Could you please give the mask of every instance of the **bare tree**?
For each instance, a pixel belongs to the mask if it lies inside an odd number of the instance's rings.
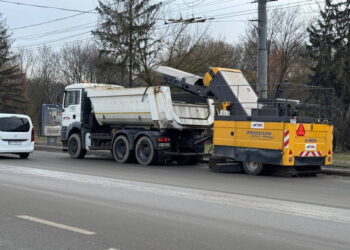
[[[27,94],[29,101],[29,112],[35,124],[38,125],[40,124],[41,116],[41,110],[42,104],[45,104],[61,102],[57,97],[61,96],[64,89],[64,85],[61,80],[58,55],[51,48],[44,47],[39,50],[35,60],[37,63],[35,66],[35,70],[28,82],[27,89]]]
[[[269,89],[272,90],[276,88],[279,83],[283,83],[285,80],[296,82],[305,82],[309,73],[308,66],[307,68],[308,61],[305,56],[305,42],[307,37],[306,28],[307,23],[301,19],[301,15],[298,8],[292,8],[290,9],[276,9],[269,13],[270,18],[268,21],[268,40],[267,44],[269,64],[268,73]],[[258,32],[256,24],[252,24],[248,29],[241,45],[243,49],[243,58],[242,69],[246,74],[249,81],[255,84],[256,80],[257,42]]]
[[[62,77],[65,83],[68,84],[77,83],[86,81],[91,82],[106,83],[113,84],[124,85],[120,72],[116,67],[117,61],[111,56],[106,55],[100,53],[98,48],[96,44],[90,42],[86,43],[68,45],[62,48],[58,53],[60,68],[62,72]]]
[[[195,34],[191,34],[186,30],[186,26],[181,26],[171,38],[167,44],[166,50],[163,56],[162,61],[163,64],[179,69],[201,75],[207,71],[209,66],[226,67],[232,68],[233,67],[237,67],[240,59],[240,56],[234,46],[223,41],[223,39],[215,39],[208,36],[207,29],[202,30]]]
[[[24,73],[27,78],[29,78],[34,74],[35,68],[35,56],[32,50],[27,49],[23,48],[19,48],[17,56],[17,60],[20,70]]]

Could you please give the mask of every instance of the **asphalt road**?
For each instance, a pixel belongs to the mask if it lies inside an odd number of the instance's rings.
[[[32,154],[28,160],[21,160],[15,156],[0,156],[0,250],[42,249],[46,250],[55,249],[163,249],[286,249],[350,249],[350,177],[327,176],[292,178],[268,176],[253,177],[242,174],[221,174],[209,172],[206,165],[186,166],[151,166],[145,167],[134,164],[117,164],[110,158],[90,156],[82,160],[72,160],[65,154],[38,151]]]

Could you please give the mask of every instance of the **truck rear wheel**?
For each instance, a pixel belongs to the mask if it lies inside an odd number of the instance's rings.
[[[259,175],[263,173],[264,169],[264,167],[262,163],[255,162],[251,161],[252,162],[243,162],[243,168],[246,174],[251,175]]]
[[[137,142],[136,144],[135,151],[135,155],[137,160],[139,164],[144,165],[150,165],[150,164],[155,162],[156,160],[156,153],[152,142],[150,138],[146,136],[142,136]]]
[[[87,151],[86,150],[82,148],[82,141],[80,135],[76,133],[74,133],[69,137],[68,144],[68,151],[71,158],[76,159],[83,159]]]
[[[114,160],[119,163],[125,163],[129,161],[131,157],[130,149],[130,145],[128,140],[126,136],[122,135],[120,135],[114,140],[113,145],[112,152]]]

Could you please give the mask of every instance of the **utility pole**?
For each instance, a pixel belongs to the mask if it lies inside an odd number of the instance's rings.
[[[257,90],[259,98],[267,98],[267,42],[267,15],[266,6],[267,0],[258,0],[258,58],[257,56],[258,63],[257,61],[258,66],[257,75]]]

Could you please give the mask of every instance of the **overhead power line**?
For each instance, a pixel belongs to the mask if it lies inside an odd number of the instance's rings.
[[[196,2],[197,1],[194,1],[189,4],[185,1],[187,0],[183,0],[183,2],[186,6],[191,8],[195,6],[197,6],[205,1],[206,0],[200,0]]]
[[[254,9],[248,9],[246,10],[245,10],[233,12],[220,13],[209,16],[205,17],[207,18],[213,19],[223,19],[231,17],[245,16],[246,15],[255,14],[258,12]],[[304,6],[314,4],[320,3],[323,1],[317,1],[311,2],[308,0],[303,0],[305,1],[294,2],[296,3],[282,4],[268,7],[266,8],[270,10],[275,9],[279,10],[280,9],[286,9]],[[200,13],[193,13],[194,17],[196,15]]]
[[[10,29],[8,29],[12,31],[16,30],[28,28],[39,26],[55,22],[59,21],[64,20],[78,16],[88,13],[90,13],[90,11],[88,11],[84,13],[80,13],[68,16],[61,18],[51,20],[39,23],[23,26]]]
[[[202,23],[207,21],[210,20],[215,19],[213,18],[208,18],[197,17],[193,18],[189,18],[185,19],[181,18],[177,19],[169,19],[166,21],[165,22],[166,26],[168,24],[179,23],[183,23],[187,24],[192,23]]]
[[[88,22],[90,23],[86,23],[78,25],[65,27],[66,28],[57,29],[45,32],[37,33],[32,34],[23,36],[15,37],[14,36],[14,40],[36,40],[50,36],[53,36],[66,33],[71,33],[76,31],[80,31],[93,28],[96,26],[96,22]]]
[[[66,40],[72,38],[77,37],[81,37],[77,40],[83,40],[87,37],[82,35],[92,34],[91,33],[90,31],[87,32],[83,32],[78,34],[72,35],[66,37],[53,40],[49,41],[42,42],[40,43],[30,44],[19,46],[14,47],[18,49],[22,48],[26,49],[27,48],[38,47],[42,47],[47,46],[47,44],[53,43],[57,43],[57,42]],[[88,38],[91,38],[89,35]]]
[[[72,40],[64,42],[57,43],[53,43],[49,45],[46,44],[42,45],[38,45],[30,47],[19,46],[15,47],[14,48],[18,50],[32,51],[36,51],[36,50],[44,47],[47,48],[57,48],[66,46],[71,45],[77,44],[81,44],[82,42],[86,42],[93,41],[94,39],[88,36],[84,36],[86,37],[82,37],[79,39]]]
[[[0,0],[0,2],[12,4],[26,6],[36,7],[40,8],[53,9],[65,11],[75,12],[84,13],[98,13],[95,11],[86,11],[74,9],[70,9],[58,7],[43,5],[30,4],[18,2],[9,1],[5,0]]]
[[[216,11],[222,10],[226,10],[232,7],[236,7],[234,8],[238,7],[251,4],[250,2],[248,3],[244,3],[231,6],[220,8],[216,9]],[[196,13],[196,15],[201,14],[205,14],[209,12],[207,11],[204,11]]]

